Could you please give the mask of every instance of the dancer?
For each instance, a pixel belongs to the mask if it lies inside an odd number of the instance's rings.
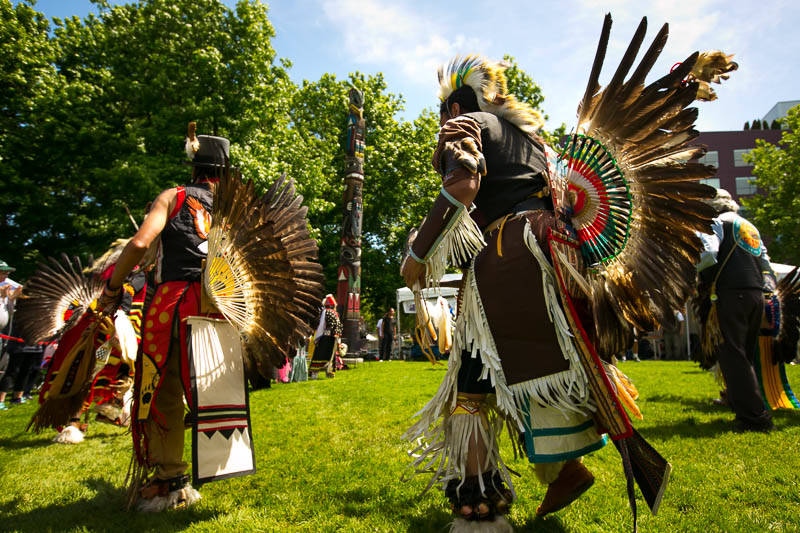
[[[107,341],[95,351],[96,359],[92,373],[92,379],[80,409],[71,418],[68,425],[59,429],[59,434],[52,440],[62,444],[75,444],[83,441],[88,428],[88,420],[90,409],[95,412],[97,421],[123,427],[129,427],[132,400],[133,376],[136,358],[141,340],[141,320],[146,291],[146,276],[142,268],[136,268],[123,285],[123,291],[121,303],[114,316],[114,331]],[[40,403],[45,403],[50,392],[49,383],[59,372],[68,370],[62,367],[64,359],[53,358],[40,394]],[[113,264],[102,273],[94,272],[90,275],[100,275],[102,279],[109,277],[114,266]],[[102,257],[97,263],[104,265]]]
[[[321,267],[315,263],[316,243],[309,238],[303,206],[290,181],[280,178],[261,199],[255,195],[253,182],[244,183],[229,165],[229,142],[227,138],[195,134],[195,123],[190,124],[185,149],[193,170],[191,184],[163,191],[154,201],[144,222],[122,253],[111,278],[106,283],[97,307],[108,313],[117,307],[123,280],[152,246],[160,246],[156,290],[144,318],[142,353],[136,363],[132,432],[134,441],[134,467],[130,475],[128,504],[146,512],[185,507],[200,499],[199,493],[190,485],[183,456],[185,399],[190,411],[186,419],[193,429],[193,478],[199,483],[255,472],[244,367],[255,368],[264,375],[271,369],[265,360],[278,365],[286,356],[287,347],[304,333],[320,291]],[[248,340],[244,349],[240,344],[240,336]]]
[[[701,363],[706,369],[717,363],[725,391],[722,395],[735,414],[734,431],[741,432],[751,431],[768,432],[774,429],[769,407],[797,408],[798,404],[783,373],[784,351],[793,355],[798,335],[792,326],[781,328],[781,322],[798,320],[791,311],[782,317],[779,296],[792,308],[791,301],[798,299],[793,272],[779,290],[766,248],[756,227],[737,214],[739,207],[727,190],[720,189],[710,204],[718,213],[712,224],[713,234],[701,235],[706,249],[698,267],[701,280],[698,299],[699,314],[703,328]],[[774,358],[772,336],[781,338],[775,343]]]
[[[310,379],[316,379],[319,371],[325,371],[326,376],[332,378],[335,374],[334,357],[337,353],[339,341],[343,330],[343,326],[336,310],[337,303],[333,295],[327,294],[322,302],[323,307],[314,337],[314,349],[309,366]]]
[[[671,73],[645,88],[644,79],[667,40],[666,24],[631,76],[625,81],[647,30],[644,18],[612,81],[601,91],[597,82],[612,23],[607,15],[586,93],[579,108],[577,132],[559,156],[535,133],[544,123],[540,115],[508,93],[502,65],[478,56],[457,58],[439,71],[441,128],[432,164],[442,177],[442,189],[415,237],[401,270],[408,287],[436,286],[449,265],[464,269],[452,350],[444,382],[405,437],[421,443],[412,451],[412,471],[435,473],[427,488],[438,485],[445,493],[456,516],[455,529],[470,527],[469,521],[481,521],[499,531],[511,528],[504,518],[515,496],[509,473],[499,453],[498,438],[505,423],[519,438],[516,444],[534,464],[536,475],[549,488],[536,514],[542,516],[568,506],[595,482],[580,458],[613,439],[623,459],[634,516],[633,474],[653,512],[657,511],[671,467],[631,426],[623,402],[636,415],[634,388],[609,361],[632,343],[633,327],[645,331],[672,320],[691,290],[691,275],[702,245],[693,230],[705,228],[714,214],[703,202],[714,190],[695,181],[713,175],[713,168],[686,162],[704,152],[686,144],[698,134],[691,128],[698,111],[684,107],[696,99],[714,99],[708,83],[736,67],[724,53],[692,54]]]

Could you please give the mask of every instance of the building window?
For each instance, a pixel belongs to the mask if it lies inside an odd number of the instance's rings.
[[[709,151],[702,157],[698,159],[699,163],[712,166],[715,168],[719,168],[719,164],[718,151]]]
[[[716,178],[708,178],[700,180],[700,182],[706,185],[708,185],[717,189],[720,189],[720,179],[715,177]]]
[[[741,149],[733,151],[734,157],[734,166],[738,167],[747,166],[754,166],[749,162],[744,161],[744,155],[750,153],[751,149]]]
[[[742,196],[751,195],[756,193],[757,188],[755,184],[755,178],[751,176],[749,177],[735,177],[736,193],[738,196]]]

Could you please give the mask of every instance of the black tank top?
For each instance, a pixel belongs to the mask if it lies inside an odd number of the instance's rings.
[[[201,183],[178,188],[178,193],[176,207],[161,234],[162,254],[160,268],[160,281],[199,281],[201,277],[202,262],[207,256],[207,239],[211,224],[211,215],[213,196],[207,183]]]
[[[466,114],[480,124],[481,132],[482,152],[486,160],[487,174],[481,180],[480,188],[474,201],[477,213],[472,213],[477,223],[483,226],[513,211],[514,207],[542,189],[546,185],[545,174],[547,165],[543,146],[509,122],[490,113],[484,112],[474,112]]]

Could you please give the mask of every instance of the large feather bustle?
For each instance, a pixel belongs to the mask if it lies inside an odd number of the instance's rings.
[[[205,290],[222,314],[238,328],[245,341],[244,355],[250,359],[247,367],[265,373],[273,366],[281,367],[290,346],[310,334],[309,324],[317,311],[322,292],[323,268],[316,262],[317,244],[310,236],[306,219],[307,208],[302,205],[302,196],[296,193],[293,181],[280,177],[261,198],[256,196],[253,181],[245,182],[236,174],[228,171],[215,189],[211,231],[209,235],[209,252],[204,275]]]
[[[664,48],[668,35],[668,24],[663,26],[629,77],[645,35],[648,21],[644,17],[609,83],[602,90],[598,82],[610,33],[611,17],[607,14],[586,89],[578,109],[578,133],[598,140],[612,154],[629,185],[632,205],[625,247],[619,254],[588,269],[586,279],[595,323],[599,352],[607,357],[627,348],[632,340],[632,327],[645,332],[674,322],[674,311],[681,310],[695,286],[695,268],[702,246],[694,231],[708,232],[715,213],[701,200],[713,197],[716,190],[698,182],[715,174],[715,168],[691,162],[705,153],[705,148],[688,144],[699,135],[693,127],[698,111],[690,106],[695,99],[705,99],[705,84],[725,78],[737,66],[723,53],[692,54],[669,73],[648,85],[644,81]]]
[[[51,257],[45,262],[40,263],[38,269],[25,286],[15,312],[16,320],[23,338],[29,343],[45,342],[58,338],[62,332],[73,325],[102,293],[104,281],[96,273],[104,270],[113,263],[98,261],[84,269],[79,258],[62,254],[59,260]],[[73,312],[69,320],[64,320],[65,312],[71,308]]]
[[[443,102],[456,90],[465,85],[471,86],[476,95],[480,109],[505,119],[527,133],[534,133],[543,126],[544,120],[541,114],[526,103],[519,102],[516,97],[508,92],[506,78],[504,72],[508,66],[505,62],[495,62],[479,55],[471,54],[466,56],[456,56],[446,67],[442,65],[438,70],[439,88],[439,98]]]

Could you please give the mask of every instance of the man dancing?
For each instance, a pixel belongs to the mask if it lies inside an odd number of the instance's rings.
[[[567,505],[593,484],[593,475],[579,462],[582,456],[606,444],[593,425],[585,378],[573,351],[562,352],[559,333],[548,315],[561,310],[547,303],[543,277],[552,276],[548,252],[536,243],[544,243],[548,229],[557,227],[547,179],[547,164],[543,141],[533,132],[543,124],[540,114],[518,103],[512,116],[502,119],[503,113],[481,111],[475,90],[467,84],[452,88],[448,75],[441,77],[440,135],[432,164],[442,176],[442,189],[411,247],[411,257],[405,261],[401,272],[410,288],[426,276],[426,263],[433,267],[434,242],[474,202],[475,208],[471,215],[487,241],[484,247],[480,241],[481,233],[463,235],[462,242],[479,250],[466,271],[446,384],[439,389],[444,401],[438,408],[448,409],[446,434],[461,435],[462,442],[448,442],[454,469],[441,478],[456,515],[468,520],[488,520],[507,512],[512,500],[507,470],[500,457],[497,437],[504,420],[491,416],[494,408],[525,425],[525,438],[517,446],[525,446],[539,479],[550,486],[537,514],[544,515]],[[518,408],[528,414],[524,422],[517,414]],[[420,424],[429,424],[425,414]]]
[[[478,56],[458,57],[439,71],[440,130],[432,164],[442,178],[442,189],[415,236],[400,271],[411,289],[436,286],[448,267],[457,266],[464,271],[448,373],[434,398],[419,413],[420,419],[404,436],[419,443],[412,451],[414,473],[434,473],[429,485],[442,487],[456,515],[455,529],[470,529],[469,521],[483,521],[502,531],[510,527],[503,517],[514,498],[509,473],[499,453],[498,438],[507,424],[548,490],[536,514],[542,516],[567,506],[593,485],[594,477],[581,462],[582,456],[605,445],[607,433],[619,449],[628,481],[628,495],[635,514],[634,473],[651,511],[656,514],[672,468],[632,427],[623,405],[638,417],[633,387],[609,361],[633,342],[633,328],[648,330],[671,322],[692,291],[691,281],[702,244],[693,231],[706,229],[714,213],[703,202],[714,190],[695,181],[713,174],[713,168],[688,162],[702,154],[704,149],[686,146],[696,133],[692,128],[697,109],[682,109],[695,99],[715,99],[708,81],[718,81],[737,66],[723,52],[693,53],[668,75],[645,87],[644,79],[667,40],[666,24],[627,81],[647,27],[643,19],[609,86],[601,90],[598,81],[610,34],[611,16],[607,15],[584,97],[579,107],[577,132],[558,155],[536,133],[543,123],[540,114],[508,93],[503,65]]]
[[[186,358],[186,317],[201,315],[201,271],[207,252],[207,240],[211,222],[213,189],[229,162],[229,140],[221,137],[197,136],[198,150],[187,149],[191,157],[192,182],[186,186],[167,189],[154,200],[142,225],[120,255],[113,274],[106,283],[99,305],[102,310],[116,306],[124,280],[160,236],[161,260],[157,267],[158,285],[144,318],[142,361],[137,366],[133,416],[140,424],[134,424],[134,447],[143,446],[143,450],[134,450],[144,455],[147,463],[153,470],[153,476],[132,497],[133,501],[141,500],[140,510],[158,510],[188,506],[200,499],[199,493],[192,488],[185,473],[188,465],[183,459],[184,437],[184,395],[189,385]]]

